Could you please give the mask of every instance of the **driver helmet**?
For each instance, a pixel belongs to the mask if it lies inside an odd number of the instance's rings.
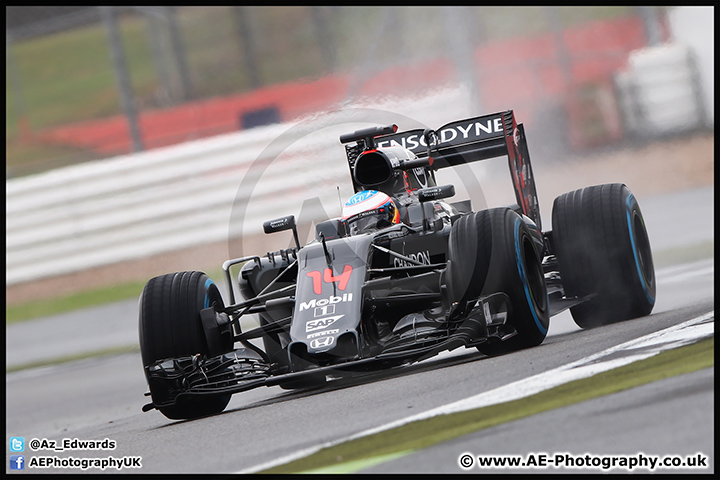
[[[342,215],[342,219],[346,226],[346,230],[350,235],[354,235],[371,231],[383,228],[399,223],[399,211],[392,199],[387,194],[374,190],[367,190],[356,193],[344,204]]]

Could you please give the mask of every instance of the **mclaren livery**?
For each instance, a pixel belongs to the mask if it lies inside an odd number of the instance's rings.
[[[140,299],[139,330],[142,359],[152,401],[143,410],[157,409],[170,419],[194,418],[223,411],[232,394],[261,386],[277,385],[289,389],[321,385],[334,378],[413,363],[458,347],[474,347],[485,355],[497,355],[541,344],[548,333],[549,318],[568,308],[579,327],[589,328],[650,314],[655,302],[655,276],[649,243],[638,201],[624,184],[594,185],[558,196],[552,207],[552,231],[543,231],[525,131],[511,110],[450,123],[440,128],[399,132],[395,125],[366,128],[342,136],[355,194],[345,205],[341,217],[317,223],[313,242],[300,246],[293,215],[265,222],[264,233],[293,231],[296,246],[268,254],[227,260],[223,267],[229,291],[226,304],[215,283],[202,272],[188,271],[154,277],[146,284]],[[435,171],[506,155],[517,204],[473,212],[469,200],[453,202],[454,185],[436,185]],[[256,327],[242,330],[240,318],[253,314]]]

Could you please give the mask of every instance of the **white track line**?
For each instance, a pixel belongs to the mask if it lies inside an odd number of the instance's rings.
[[[710,258],[688,263],[686,263],[664,267],[656,270],[656,277],[661,278],[674,277],[678,275],[691,275],[698,272],[714,271],[714,258]]]
[[[665,350],[682,346],[702,338],[714,335],[714,316],[714,310],[684,322],[607,349],[579,360],[548,371],[489,391],[393,422],[360,432],[346,438],[321,444],[251,468],[237,473],[252,473],[264,470],[308,456],[322,449],[401,426],[416,421],[440,415],[470,410],[523,398],[575,380],[587,377],[653,356]],[[614,358],[601,360],[610,356]]]

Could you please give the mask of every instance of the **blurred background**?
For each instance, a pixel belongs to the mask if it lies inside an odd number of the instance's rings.
[[[473,84],[476,106],[482,113],[513,108],[528,126],[550,119],[564,122],[569,129],[554,128],[553,140],[581,148],[618,141],[637,130],[634,115],[644,107],[634,103],[628,73],[657,78],[663,59],[648,59],[632,73],[627,56],[635,50],[667,42],[671,35],[668,16],[673,7],[315,7],[6,7],[6,175],[14,177],[84,160],[144,150],[274,122],[289,121],[359,95],[406,95],[460,80]],[[679,52],[666,63],[686,61],[690,80],[698,83],[694,98],[697,117],[706,115],[703,96],[713,94],[698,70],[697,52]]]
[[[6,56],[7,302],[25,302],[40,292],[49,295],[186,268],[199,269],[245,250],[228,248],[228,219],[242,224],[237,233],[247,235],[247,223],[257,227],[266,216],[305,213],[304,230],[317,218],[337,215],[338,199],[350,196],[347,166],[337,135],[375,123],[399,123],[402,130],[424,125],[436,128],[450,121],[510,109],[525,124],[535,167],[581,161],[589,155],[643,147],[672,139],[705,138],[712,144],[714,121],[714,8],[629,6],[594,7],[213,7],[185,6],[177,7],[6,7]],[[256,171],[257,178],[247,183],[248,173],[263,158],[273,165]],[[272,202],[288,183],[282,193],[286,209]],[[297,158],[313,158],[313,169]],[[93,272],[87,281],[78,276],[83,271]]]

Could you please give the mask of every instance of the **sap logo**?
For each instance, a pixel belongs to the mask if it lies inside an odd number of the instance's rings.
[[[412,253],[406,256],[411,259],[426,265],[430,265],[430,255],[428,250],[422,252]],[[405,267],[412,266],[415,265],[402,259],[394,257],[393,263],[395,267]]]
[[[343,302],[351,302],[353,297],[353,293],[346,293],[341,296],[332,296],[326,299],[312,299],[307,302],[301,302],[300,307],[300,311],[318,307],[323,307]]]
[[[329,348],[334,342],[334,337],[323,337],[325,338],[320,338],[312,340],[310,343],[310,347],[314,349],[327,348]]]
[[[311,334],[308,334],[307,337],[308,339],[325,336],[328,335],[334,335],[338,333],[339,333],[339,329],[332,329],[324,331],[323,331]]]
[[[308,332],[326,329],[328,327],[344,316],[344,314],[339,315],[310,321],[306,322],[306,332]]]

